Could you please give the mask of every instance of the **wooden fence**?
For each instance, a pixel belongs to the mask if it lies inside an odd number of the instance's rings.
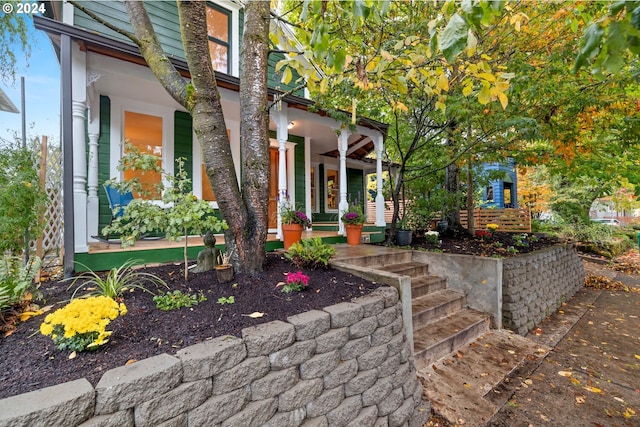
[[[474,212],[474,224],[476,230],[486,230],[487,224],[498,224],[498,232],[531,233],[531,216],[529,208],[516,208],[514,209],[476,209]],[[463,227],[467,228],[467,211],[461,211],[461,223]]]
[[[476,230],[482,230],[486,229],[486,225],[492,223],[498,225],[498,231],[518,233],[531,232],[531,216],[529,208],[517,208],[515,209],[476,209],[474,212],[474,223]],[[368,202],[367,209],[367,214],[368,222],[375,223],[376,215],[376,209],[375,202]],[[385,222],[390,223],[392,219],[393,211],[393,203],[388,200],[385,204]],[[461,211],[461,223],[463,227],[467,228],[467,210]],[[437,218],[434,223],[438,221]]]

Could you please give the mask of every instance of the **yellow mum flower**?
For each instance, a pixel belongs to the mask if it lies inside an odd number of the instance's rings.
[[[79,351],[87,347],[96,347],[106,343],[111,332],[106,329],[110,322],[120,316],[126,314],[126,306],[108,297],[99,296],[97,297],[81,298],[73,300],[64,307],[48,315],[40,327],[40,332],[44,335],[51,335],[55,342],[61,349],[74,348]],[[85,343],[87,339],[94,340],[89,344]],[[54,330],[60,333],[53,334]]]

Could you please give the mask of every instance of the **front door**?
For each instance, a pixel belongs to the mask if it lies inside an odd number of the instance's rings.
[[[270,175],[269,190],[268,213],[268,227],[271,229],[275,229],[277,225],[278,181],[278,172],[279,168],[278,166],[279,152],[277,148],[270,147]]]

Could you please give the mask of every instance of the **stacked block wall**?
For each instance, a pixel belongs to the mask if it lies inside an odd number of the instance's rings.
[[[422,426],[429,417],[429,406],[423,400],[422,387],[417,379],[410,346],[404,331],[401,305],[396,289],[385,287],[349,303],[343,303],[289,317],[288,322],[276,321],[244,329],[241,338],[226,336],[217,338],[182,349],[174,356],[164,354],[107,371],[94,389],[87,380],[83,379],[0,400],[0,426],[46,425],[51,426],[230,426],[360,426]]]
[[[503,279],[502,290],[503,300],[502,311],[504,327],[520,334],[524,335],[543,319],[554,312],[561,306],[562,302],[574,295],[584,284],[585,271],[574,245],[559,245],[543,250],[504,259],[503,266]]]

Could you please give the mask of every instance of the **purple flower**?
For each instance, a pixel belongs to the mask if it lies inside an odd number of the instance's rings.
[[[350,212],[346,214],[345,217],[346,220],[351,221],[355,220],[359,215],[357,213],[353,212]]]

